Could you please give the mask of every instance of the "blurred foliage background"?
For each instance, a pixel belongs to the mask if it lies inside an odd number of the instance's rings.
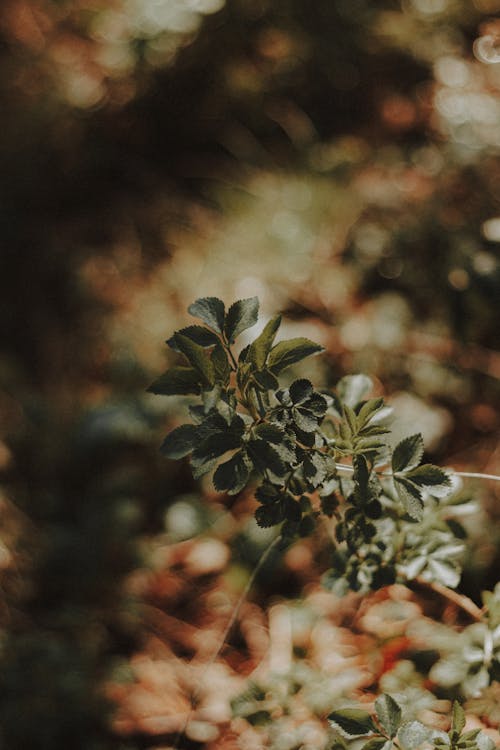
[[[186,322],[185,306],[199,295],[217,295],[227,301],[258,294],[264,314],[286,313],[286,333],[302,333],[324,344],[328,354],[313,363],[315,380],[329,386],[345,373],[366,371],[395,406],[400,434],[421,430],[433,462],[499,474],[500,124],[500,2],[492,0],[234,0],[3,0],[0,10],[0,192],[0,336],[1,598],[0,745],[8,750],[102,750],[165,747],[181,727],[190,696],[236,598],[268,537],[251,522],[252,497],[242,497],[231,507],[206,484],[193,483],[187,468],[158,458],[158,443],[182,405],[145,395],[145,389],[166,364],[163,341]],[[186,747],[253,747],[254,738],[243,719],[230,722],[229,702],[268,651],[287,614],[276,596],[292,600],[303,649],[314,622],[333,617],[331,606],[316,587],[323,560],[303,541],[259,581],[258,604],[248,604],[228,654],[210,668],[208,701],[182,741]],[[500,541],[494,486],[471,487],[482,502],[462,589],[473,596],[497,581]],[[359,627],[358,660],[346,671],[345,630],[334,672],[344,674],[343,691],[373,685],[378,631],[373,619]],[[316,670],[325,660],[316,655],[300,678],[311,694],[326,676]],[[280,729],[269,746],[287,748]],[[282,673],[279,646],[270,658]]]

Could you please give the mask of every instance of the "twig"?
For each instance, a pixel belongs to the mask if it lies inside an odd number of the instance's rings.
[[[456,471],[452,469],[447,469],[445,470],[449,475],[458,476],[466,478],[476,478],[500,482],[500,476],[486,473],[468,472]],[[350,465],[337,463],[335,468],[339,471],[351,474],[354,472],[354,468]],[[380,476],[392,476],[392,472],[383,472]]]
[[[421,577],[417,577],[415,580],[420,585],[428,587],[469,614],[475,621],[482,621],[483,618],[484,610],[480,609],[471,599],[466,596],[435,581],[427,581]]]
[[[194,710],[195,706],[203,685],[204,679],[208,670],[214,663],[221,651],[232,628],[237,619],[242,606],[246,599],[259,572],[267,560],[270,554],[283,538],[279,534],[269,545],[264,551],[252,572],[243,590],[224,630],[222,634],[218,645],[213,655],[205,665],[204,669],[198,680],[198,686],[191,696],[191,708],[188,713],[182,729],[178,731],[175,741],[173,745],[173,750],[178,747],[178,744],[188,725]]]

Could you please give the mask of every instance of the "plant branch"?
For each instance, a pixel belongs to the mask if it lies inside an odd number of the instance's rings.
[[[475,621],[482,621],[484,612],[484,610],[480,608],[468,597],[435,581],[427,581],[421,577],[418,577],[414,580],[420,585],[430,588],[435,592],[442,596],[469,614]]]
[[[476,478],[500,482],[500,476],[498,475],[484,473],[456,471],[452,469],[446,469],[445,471],[449,474],[466,478]],[[350,465],[337,463],[336,466],[337,471],[351,474],[354,472],[354,468]],[[392,472],[383,472],[379,475],[388,477],[393,476]]]

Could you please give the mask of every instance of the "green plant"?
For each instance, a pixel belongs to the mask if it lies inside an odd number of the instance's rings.
[[[457,592],[466,546],[466,532],[455,516],[467,499],[456,492],[455,472],[422,462],[424,446],[421,434],[410,435],[391,448],[390,410],[381,397],[370,397],[372,382],[363,374],[342,377],[334,390],[317,390],[307,378],[295,378],[284,387],[279,381],[285,371],[323,348],[305,337],[275,342],[281,321],[280,315],[271,319],[256,338],[236,353],[233,348],[239,336],[258,322],[258,298],[237,301],[226,311],[224,303],[215,297],[200,298],[188,310],[206,325],[191,325],[176,332],[166,343],[187,361],[172,367],[149,387],[150,392],[161,395],[198,397],[188,408],[192,421],[174,428],[164,439],[160,450],[170,459],[189,457],[195,479],[212,472],[214,489],[234,496],[251,484],[258,504],[254,517],[261,527],[281,526],[273,543],[285,547],[299,537],[311,535],[320,520],[327,525],[333,544],[331,568],[323,575],[323,585],[341,597],[350,590],[364,594],[391,584],[415,581],[429,585],[468,612],[477,622],[459,634],[451,631],[448,652],[433,665],[435,682],[445,687],[465,682],[464,695],[475,695],[500,676],[500,649],[498,645],[498,590],[484,594],[485,610]],[[473,732],[463,733],[463,710],[455,702],[450,733],[433,734],[417,721],[401,723],[401,709],[392,696],[384,694],[375,701],[375,715],[351,708],[330,713],[330,722],[348,737],[369,736],[366,750],[388,750],[393,746],[408,750],[429,742],[437,747],[487,750],[488,740]],[[462,646],[470,641],[469,655]]]

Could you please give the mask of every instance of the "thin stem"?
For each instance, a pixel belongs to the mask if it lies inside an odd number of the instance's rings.
[[[464,595],[437,582],[425,580],[418,576],[415,580],[420,585],[428,587],[465,611],[476,621],[482,621],[484,613],[484,610],[480,609],[471,599]]]
[[[173,745],[173,749],[177,748],[179,742],[187,727],[194,710],[195,705],[201,691],[206,674],[208,670],[214,663],[221,651],[231,630],[237,619],[242,606],[246,599],[253,585],[258,574],[267,560],[269,556],[282,539],[281,535],[277,535],[264,551],[252,572],[243,590],[224,630],[222,634],[218,645],[213,655],[206,664],[204,669],[198,680],[198,686],[191,696],[191,708],[187,715],[182,729],[178,731],[175,741]]]
[[[446,472],[452,475],[468,478],[476,478],[500,482],[500,476],[498,475],[482,473],[456,471],[452,469],[446,469]],[[354,468],[350,465],[336,463],[336,469],[339,471],[351,474],[354,472]],[[379,476],[393,476],[392,472],[379,472]]]

